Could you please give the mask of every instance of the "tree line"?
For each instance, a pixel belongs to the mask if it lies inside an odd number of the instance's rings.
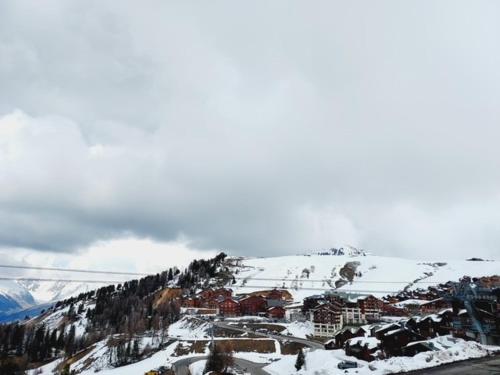
[[[21,374],[28,368],[36,366],[60,357],[68,357],[111,335],[124,337],[114,348],[115,354],[113,363],[118,366],[137,360],[141,357],[137,342],[130,342],[134,335],[150,332],[154,335],[159,335],[161,343],[167,327],[180,318],[180,307],[178,301],[172,300],[155,305],[156,292],[168,287],[178,287],[191,294],[198,288],[207,284],[210,279],[222,277],[226,283],[226,276],[221,270],[226,255],[222,253],[209,260],[195,260],[183,271],[174,267],[158,274],[116,285],[110,285],[60,301],[41,315],[41,317],[57,312],[61,314],[60,323],[55,327],[49,327],[43,323],[43,319],[0,325],[0,375]],[[85,318],[87,322],[83,335],[76,335],[76,322]]]

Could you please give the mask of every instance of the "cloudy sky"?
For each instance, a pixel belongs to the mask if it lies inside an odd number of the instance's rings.
[[[381,255],[420,257],[463,258],[472,254],[495,258],[500,245],[500,43],[500,3],[493,1],[427,1],[209,2],[47,1],[42,3],[15,0],[0,2],[0,255],[15,262],[33,258],[39,263],[109,253],[129,260],[120,266],[129,267],[138,256],[159,254],[174,261],[222,249],[240,255],[276,255],[346,244],[362,247]]]

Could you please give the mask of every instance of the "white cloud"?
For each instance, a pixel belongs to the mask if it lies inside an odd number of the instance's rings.
[[[500,179],[498,139],[500,88],[497,4],[479,1],[473,6],[460,2],[397,4],[393,2],[363,3],[324,2],[313,6],[293,2],[266,4],[200,4],[155,2],[149,5],[124,2],[119,8],[99,1],[82,4],[54,1],[40,10],[24,0],[1,3],[0,9],[0,107],[0,246],[70,253],[99,241],[116,240],[133,236],[170,244],[184,238],[196,249],[219,249],[252,255],[288,253],[319,246],[349,243],[386,254],[440,253],[445,256],[464,257],[472,242],[484,256],[494,256],[499,238],[496,217]]]

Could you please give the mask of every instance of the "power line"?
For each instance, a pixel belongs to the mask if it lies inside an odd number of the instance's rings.
[[[299,279],[277,278],[269,278],[247,277],[236,277],[233,279],[240,280],[249,280],[270,281],[274,281],[297,282],[325,282],[332,281],[332,279]],[[413,284],[417,283],[424,284],[433,284],[446,283],[442,281],[382,281],[358,280],[354,280],[350,281],[342,279],[338,279],[338,281],[345,281],[349,283],[368,283],[373,284],[371,283],[379,284],[377,283],[384,284]]]
[[[0,277],[0,280],[19,281],[27,281],[50,282],[66,282],[70,283],[74,282],[81,283],[86,283],[109,284],[113,284],[124,283],[124,280],[93,280],[85,279],[87,280],[79,279],[72,279],[50,278],[45,278],[23,277]]]
[[[97,274],[127,275],[132,276],[147,276],[151,274],[146,273],[121,271],[101,270],[78,269],[70,268],[45,267],[33,266],[7,265],[0,263],[0,268],[22,269],[29,270],[51,271],[70,272]],[[234,279],[239,280],[273,281],[296,282],[325,282],[332,281],[329,279],[299,279],[277,278],[242,277],[234,277]],[[387,284],[433,284],[446,283],[442,281],[397,281],[353,280],[348,283]]]
[[[45,267],[30,266],[12,265],[8,265],[0,264],[0,268],[22,269],[31,270],[53,271],[70,272],[86,273],[99,274],[106,274],[123,275],[142,276],[146,276],[149,274],[144,273],[128,272],[124,272],[103,270],[103,271],[99,270],[77,269],[67,268]]]
[[[246,288],[259,289],[257,288],[266,289],[271,289],[278,288],[282,289],[299,290],[307,290],[330,291],[335,291],[349,293],[394,293],[398,291],[392,290],[360,290],[349,289],[327,288],[303,287],[281,287],[274,285],[270,286],[260,285],[251,285],[253,286],[245,285],[240,286],[236,285],[228,286],[228,288],[238,289],[239,288]]]
[[[47,278],[23,277],[0,277],[0,280],[21,281],[53,282],[82,283],[109,284],[116,284],[123,283],[123,280],[100,280],[78,279]],[[348,289],[326,288],[304,287],[299,287],[297,288],[291,287],[284,289],[301,290],[330,291],[336,291],[348,293],[394,293],[394,290],[358,290]],[[239,286],[235,285],[231,287],[235,289],[241,288],[262,289],[272,289],[276,288],[276,285],[252,285],[254,286],[243,285]]]

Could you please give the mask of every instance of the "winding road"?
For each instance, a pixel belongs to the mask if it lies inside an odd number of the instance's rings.
[[[285,340],[302,344],[311,348],[311,350],[320,349],[324,348],[323,344],[318,342],[292,336],[269,333],[257,332],[250,329],[219,321],[208,321],[203,319],[199,319],[210,323],[217,327],[244,333],[250,333],[259,336],[277,340],[280,341],[285,341]],[[234,362],[237,367],[245,373],[248,373],[254,375],[268,375],[268,373],[262,369],[269,363],[258,363],[234,357]],[[200,356],[196,357],[192,357],[179,360],[171,365],[176,375],[189,375],[189,366],[194,363],[206,359],[206,356]]]
[[[267,363],[257,363],[242,359],[238,358],[234,358],[234,362],[237,367],[241,370],[245,372],[254,375],[268,375],[270,374],[261,368],[267,365]],[[194,363],[208,358],[205,356],[201,356],[199,357],[192,357],[180,360],[174,363],[172,367],[176,375],[190,375],[189,366]]]
[[[318,342],[296,337],[292,336],[276,334],[272,333],[265,333],[257,332],[253,330],[246,328],[240,327],[230,324],[225,323],[220,321],[213,321],[213,325],[221,328],[233,330],[241,332],[251,333],[257,336],[266,337],[281,341],[287,340],[288,341],[300,343],[309,347],[313,350],[318,349],[324,349],[324,345]]]

